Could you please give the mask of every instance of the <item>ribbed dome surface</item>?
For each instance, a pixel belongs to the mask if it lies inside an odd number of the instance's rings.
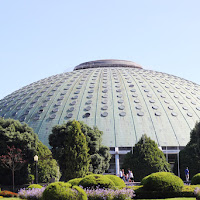
[[[51,132],[52,127],[57,124],[61,124],[65,121],[74,119],[83,121],[90,126],[96,126],[104,132],[103,139],[103,144],[112,147],[132,147],[139,139],[145,133],[162,146],[185,146],[189,140],[190,136],[190,131],[199,119],[200,115],[200,86],[194,83],[172,75],[149,70],[142,69],[142,68],[102,66],[102,67],[82,69],[80,68],[72,72],[64,73],[49,77],[33,83],[20,89],[9,95],[0,101],[0,115],[5,118],[12,118],[17,119],[30,125],[39,136],[41,141],[48,146],[48,137]]]

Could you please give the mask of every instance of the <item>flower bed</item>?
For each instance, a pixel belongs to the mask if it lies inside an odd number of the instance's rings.
[[[18,195],[18,194],[10,191],[4,190],[6,191],[0,191],[0,196],[7,197],[17,197]]]
[[[42,195],[45,189],[45,187],[41,188],[34,188],[30,189],[32,188],[26,189],[24,188],[19,190],[18,194],[20,198],[24,199],[33,200],[40,200],[42,197]]]

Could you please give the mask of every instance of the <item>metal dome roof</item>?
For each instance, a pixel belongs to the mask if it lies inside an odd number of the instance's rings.
[[[113,60],[103,60],[104,64],[100,67],[81,69],[84,64],[77,66],[74,71],[60,74],[43,79],[33,83],[18,90],[0,100],[0,116],[7,118],[12,118],[17,119],[30,125],[39,136],[40,140],[48,146],[48,137],[51,132],[52,127],[57,124],[61,124],[65,121],[74,119],[83,121],[90,126],[96,126],[104,132],[103,137],[103,144],[112,147],[131,147],[136,143],[144,133],[146,134],[162,146],[185,146],[189,140],[190,136],[190,130],[194,127],[195,123],[200,117],[200,86],[194,83],[175,76],[155,71],[142,69],[141,67],[130,67],[130,61],[122,61],[129,64],[126,66],[119,66],[123,62],[114,60],[115,66],[112,64]],[[95,60],[94,65],[98,63]],[[104,63],[108,64],[107,68]]]

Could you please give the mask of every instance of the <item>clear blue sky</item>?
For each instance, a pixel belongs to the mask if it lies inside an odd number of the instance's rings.
[[[0,99],[20,88],[33,82],[49,76],[67,71],[72,71],[73,67],[83,62],[99,59],[121,59],[133,61],[143,66],[143,68],[169,73],[195,82],[200,84],[200,0],[169,0],[165,1],[159,0],[83,0],[70,0],[0,0],[0,67],[1,71],[0,82]]]

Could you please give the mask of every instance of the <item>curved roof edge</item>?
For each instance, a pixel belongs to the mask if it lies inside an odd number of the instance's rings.
[[[110,59],[107,59],[103,60],[99,60],[87,62],[85,62],[75,67],[74,70],[84,69],[93,68],[110,67],[123,67],[138,68],[142,68],[142,66],[131,61],[122,60]]]

